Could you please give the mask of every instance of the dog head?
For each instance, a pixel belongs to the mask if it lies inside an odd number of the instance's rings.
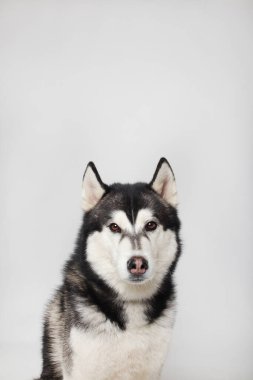
[[[85,171],[83,179],[82,197],[87,235],[86,248],[86,259],[93,271],[126,300],[144,299],[153,295],[157,290],[163,279],[169,271],[173,271],[179,254],[179,240],[178,235],[180,224],[177,214],[177,194],[174,174],[166,158],[161,158],[150,183],[121,184],[117,183],[109,186],[103,183],[94,164],[90,162]]]

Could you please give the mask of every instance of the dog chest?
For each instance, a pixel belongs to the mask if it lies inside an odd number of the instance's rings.
[[[106,322],[105,330],[99,332],[86,330],[86,331],[76,328],[72,328],[70,336],[70,344],[72,352],[72,366],[70,372],[64,376],[64,380],[93,380],[97,379],[102,380],[138,380],[154,380],[159,379],[160,371],[166,355],[170,333],[170,329],[165,327],[163,323],[157,324],[138,326],[138,322],[134,325],[130,326],[123,332],[109,322]]]

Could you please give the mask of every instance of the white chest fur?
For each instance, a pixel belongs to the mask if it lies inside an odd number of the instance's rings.
[[[142,306],[133,304],[127,307],[128,323],[125,332],[104,319],[100,326],[85,330],[86,331],[76,328],[71,328],[70,343],[72,351],[72,367],[70,373],[65,371],[64,380],[158,380],[160,375],[161,369],[166,355],[171,332],[171,327],[174,311],[169,311],[155,323],[149,324],[144,320]]]

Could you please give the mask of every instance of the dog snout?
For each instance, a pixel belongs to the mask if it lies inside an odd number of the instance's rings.
[[[148,261],[143,257],[139,256],[135,256],[131,258],[130,258],[127,263],[127,268],[130,273],[134,275],[143,275],[148,269]]]

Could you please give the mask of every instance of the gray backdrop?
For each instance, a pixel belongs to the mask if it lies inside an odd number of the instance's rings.
[[[72,251],[81,218],[80,200],[81,178],[87,162],[93,159],[104,181],[110,183],[114,181],[133,182],[137,180],[150,181],[160,156],[166,156],[175,171],[180,199],[180,214],[183,225],[182,233],[184,252],[177,270],[178,312],[171,348],[163,373],[163,380],[252,380],[253,374],[252,220],[252,69],[253,1],[63,1],[2,1],[0,5],[0,46],[1,178],[0,201],[1,206],[0,329],[0,380],[29,380],[40,372],[40,342],[42,313],[49,297],[60,282],[62,264]]]

